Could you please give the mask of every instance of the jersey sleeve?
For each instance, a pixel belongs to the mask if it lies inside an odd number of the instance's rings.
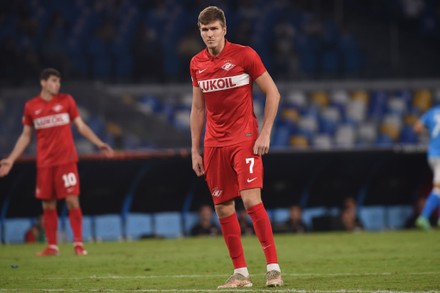
[[[33,126],[33,120],[29,109],[29,105],[27,102],[24,107],[24,113],[22,119],[22,124],[28,126]]]
[[[421,116],[420,121],[425,127],[430,127],[429,123],[430,119],[431,114],[432,116],[432,111],[429,111],[427,112]]]
[[[74,121],[78,116],[79,118],[80,114],[77,106],[75,101],[72,96],[68,95],[67,96],[67,97],[69,101],[69,109],[68,111],[71,121]]]
[[[190,73],[192,85],[195,87],[199,87],[198,82],[196,75],[195,62],[194,58],[192,58],[190,64]]]
[[[257,79],[260,76],[265,72],[267,71],[260,57],[257,52],[253,49],[249,47],[246,47],[246,54],[244,54],[245,68],[246,72],[250,75],[253,80]]]

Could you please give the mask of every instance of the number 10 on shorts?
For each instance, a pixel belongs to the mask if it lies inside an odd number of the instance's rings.
[[[69,188],[67,187],[75,186],[77,183],[77,179],[74,173],[72,172],[70,172],[70,173],[62,175],[62,178],[64,182],[64,187]]]

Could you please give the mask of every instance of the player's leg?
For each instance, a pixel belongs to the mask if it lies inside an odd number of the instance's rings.
[[[76,255],[87,255],[88,252],[84,249],[83,241],[82,236],[82,221],[83,217],[79,202],[79,198],[76,194],[72,196],[66,196],[66,203],[68,210],[69,218],[69,222],[72,230],[73,236],[73,241],[74,251]]]
[[[263,249],[266,259],[267,270],[266,279],[266,286],[281,286],[283,283],[281,275],[281,270],[278,261],[276,248],[270,220],[266,210],[261,200],[261,191],[258,187],[253,189],[241,190],[241,196],[246,210],[250,217],[251,217],[255,232]]]
[[[218,287],[221,289],[227,288],[248,287],[252,286],[244,255],[241,239],[241,231],[237,216],[236,216],[234,199],[238,196],[238,186],[236,183],[235,172],[230,166],[229,156],[225,148],[205,148],[204,162],[205,172],[205,177],[212,196],[217,216],[218,216],[224,240],[228,249],[234,268],[234,273],[226,282]]]
[[[57,244],[57,232],[58,224],[57,205],[57,201],[55,197],[54,198],[53,182],[52,178],[53,170],[52,168],[37,168],[36,189],[36,198],[42,200],[43,214],[43,226],[48,247],[42,251],[35,254],[38,256],[51,256],[59,254],[59,250]]]
[[[229,201],[215,205],[216,212],[219,219],[223,237],[229,252],[234,268],[234,273],[224,284],[219,286],[220,289],[228,288],[247,287],[251,287],[252,285],[246,263],[241,239],[241,231],[238,219],[235,210],[235,205],[234,200],[229,200]]]
[[[263,185],[263,165],[261,157],[253,154],[253,140],[245,143],[235,146],[234,155],[234,167],[237,174],[237,181],[239,186],[240,194],[247,212],[251,218],[257,236],[263,249],[266,258],[267,270],[267,286],[281,286],[283,282],[281,278],[280,268],[278,262],[276,249],[270,220],[261,199],[261,189]]]
[[[68,211],[69,221],[72,230],[74,250],[77,255],[86,255],[87,253],[83,246],[82,233],[82,221],[83,217],[80,205],[79,198],[80,189],[78,172],[76,163],[62,165],[57,168],[57,185],[56,183],[57,198],[61,199],[65,198]]]
[[[431,227],[429,220],[431,215],[436,208],[440,206],[440,159],[430,159],[429,162],[434,174],[433,183],[433,188],[427,199],[423,210],[421,214],[416,221],[416,226],[420,228],[428,231]]]
[[[58,218],[57,211],[56,206],[57,208],[57,203],[56,199],[51,199],[42,201],[43,211],[43,225],[48,245],[46,249],[36,254],[38,256],[52,256],[59,255],[59,249],[57,245],[57,238]]]
[[[426,200],[425,205],[419,217],[417,218],[416,222],[416,226],[420,228],[425,230],[429,230],[431,227],[430,221],[429,220],[433,212],[440,204],[440,184],[436,184]]]

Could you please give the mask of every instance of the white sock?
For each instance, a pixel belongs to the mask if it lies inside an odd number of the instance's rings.
[[[248,277],[249,275],[249,273],[247,267],[244,267],[240,268],[234,269],[234,274],[238,273],[244,276],[244,277]]]
[[[50,248],[58,251],[59,249],[57,245],[56,245],[50,244],[52,245],[48,245],[48,248]]]
[[[275,263],[271,264],[267,264],[267,270],[268,272],[274,270],[280,272],[281,272],[281,270],[279,264]]]

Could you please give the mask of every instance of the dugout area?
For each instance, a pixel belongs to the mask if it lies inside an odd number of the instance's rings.
[[[367,230],[400,229],[411,212],[414,201],[429,189],[432,176],[423,150],[414,149],[392,148],[394,149],[342,151],[334,150],[275,151],[264,157],[265,173],[263,200],[274,223],[284,221],[288,207],[294,204],[300,205],[303,210],[304,221],[312,226],[313,231],[332,230],[331,217],[340,207],[345,197],[355,197],[360,214]],[[81,181],[81,203],[84,215],[84,233],[86,241],[134,239],[149,237],[162,237],[173,238],[186,236],[197,217],[197,210],[200,205],[212,203],[204,180],[196,176],[191,167],[190,153],[186,150],[133,153],[120,153],[112,159],[91,155],[80,157],[79,166]],[[34,198],[35,172],[34,158],[28,157],[18,162],[8,176],[0,180],[0,222],[2,243],[22,242],[22,230],[28,227],[41,212],[41,204]],[[71,236],[66,218],[67,212],[64,203],[59,203],[60,227],[64,240],[69,240]]]

